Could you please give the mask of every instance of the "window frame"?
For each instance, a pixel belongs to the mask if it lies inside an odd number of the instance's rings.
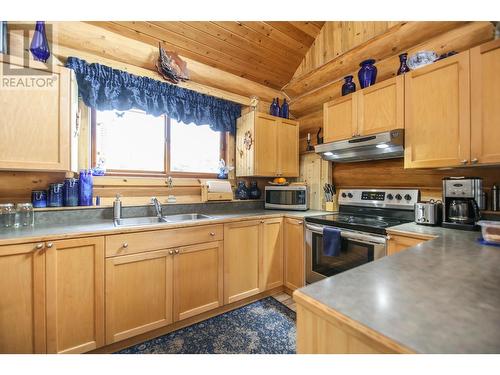
[[[167,116],[163,114],[164,120],[165,133],[164,156],[164,171],[159,172],[149,171],[127,170],[122,170],[106,169],[106,176],[117,176],[140,177],[161,177],[194,178],[215,178],[218,173],[190,172],[186,172],[170,171],[170,156],[171,134],[171,119]],[[91,163],[92,168],[97,166],[97,151],[96,147],[97,121],[97,110],[93,108],[90,109],[91,141],[90,143]],[[220,134],[219,158],[226,160],[227,146],[227,131]]]

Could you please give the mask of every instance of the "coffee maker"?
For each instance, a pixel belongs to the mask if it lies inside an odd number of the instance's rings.
[[[473,177],[469,178],[463,177],[448,177],[443,179],[443,220],[442,227],[466,230],[477,230],[477,222],[480,218],[480,209],[483,197],[482,179]]]

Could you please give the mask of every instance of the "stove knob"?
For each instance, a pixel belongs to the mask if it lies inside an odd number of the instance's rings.
[[[346,196],[346,193],[342,192],[344,193],[341,194],[342,198],[346,198],[347,194]]]
[[[411,195],[407,194],[404,196],[405,200],[410,201],[412,199]]]
[[[394,198],[392,194],[388,193],[390,194],[387,194],[386,198],[389,200],[392,200]]]
[[[401,200],[402,198],[403,197],[399,194],[396,194],[395,198],[397,199],[395,200]]]
[[[348,195],[348,198],[353,198],[353,195],[350,193],[346,194]]]

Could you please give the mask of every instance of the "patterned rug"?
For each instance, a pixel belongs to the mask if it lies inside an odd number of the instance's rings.
[[[116,354],[294,354],[296,346],[295,339],[296,335],[295,318],[295,313],[287,307],[271,297],[262,300],[170,333],[165,335],[122,350]]]

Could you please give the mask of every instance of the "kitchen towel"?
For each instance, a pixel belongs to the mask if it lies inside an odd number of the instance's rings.
[[[323,255],[328,256],[340,256],[341,250],[341,232],[339,229],[328,227],[323,227]]]

